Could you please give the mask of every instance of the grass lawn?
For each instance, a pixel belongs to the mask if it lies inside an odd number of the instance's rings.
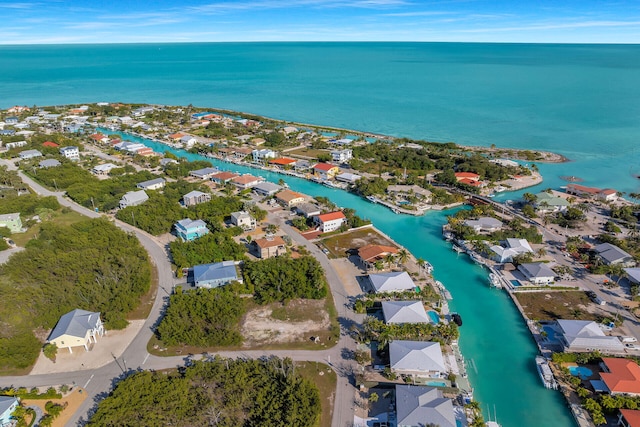
[[[350,249],[355,249],[370,244],[376,244],[396,247],[396,245],[372,228],[364,228],[344,233],[321,240],[324,245],[334,257],[339,258],[346,256],[346,251]]]
[[[599,316],[586,310],[592,303],[583,291],[561,291],[559,292],[519,292],[514,294],[523,308],[528,318],[534,320],[578,319],[579,320],[597,320]]]
[[[322,410],[320,420],[316,427],[331,427],[332,416],[337,380],[336,373],[330,367],[325,364],[314,362],[296,362],[296,370],[301,376],[310,380],[318,387],[320,394]]]
[[[55,212],[53,218],[48,221],[50,221],[62,225],[69,225],[87,219],[87,217],[71,210],[63,214],[61,210]],[[40,223],[38,223],[29,228],[25,233],[13,233],[10,237],[16,244],[18,246],[24,247],[28,241],[36,236],[40,229]]]
[[[295,150],[291,150],[284,153],[285,156],[300,156],[312,158],[318,158],[319,155],[325,155],[331,152],[329,149],[322,149],[304,148],[300,148]]]

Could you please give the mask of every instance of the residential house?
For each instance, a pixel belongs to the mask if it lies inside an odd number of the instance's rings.
[[[250,174],[243,174],[245,175],[237,176],[230,181],[237,187],[241,190],[249,189],[261,182],[263,179],[259,177],[256,177]]]
[[[63,147],[59,149],[60,154],[66,158],[70,160],[79,160],[80,156],[78,147],[72,146],[66,146],[68,147]]]
[[[211,199],[211,194],[202,192],[197,190],[194,190],[184,195],[182,199],[184,206],[194,206],[201,203],[209,202]]]
[[[7,142],[5,145],[6,148],[9,149],[22,147],[27,145],[27,141],[21,140],[23,141],[19,141]],[[8,134],[11,135],[15,132],[14,131],[10,131],[12,132]]]
[[[605,357],[600,364],[603,370],[600,374],[601,381],[603,382],[611,395],[617,395],[640,396],[640,367],[634,360],[619,358],[609,358]]]
[[[26,160],[42,156],[42,154],[40,151],[33,149],[29,150],[26,150],[19,153],[20,160]]]
[[[422,301],[382,301],[382,308],[384,319],[387,324],[423,323],[429,323],[430,321],[423,304]]]
[[[361,176],[356,174],[350,173],[343,173],[336,175],[335,179],[340,182],[344,182],[348,184],[355,184],[358,180],[362,178]]]
[[[500,263],[512,262],[514,257],[521,254],[534,252],[526,239],[509,238],[505,240],[504,246],[495,245],[490,247],[490,250],[494,253],[493,260]]]
[[[318,215],[314,217],[314,222],[318,224],[321,232],[326,233],[336,230],[340,229],[341,226],[347,222],[347,218],[342,211],[335,211],[337,212],[332,212]]]
[[[269,159],[274,159],[276,158],[276,154],[273,150],[267,149],[261,149],[259,150],[255,149],[257,150],[252,150],[252,158],[254,163],[262,163]]]
[[[177,133],[169,134],[167,137],[167,138],[175,143],[179,142],[184,136],[186,136],[185,134],[178,132]]]
[[[272,165],[278,166],[282,168],[289,167],[293,167],[297,161],[294,159],[283,157],[280,158],[276,158],[271,160],[269,160],[269,164]]]
[[[548,267],[546,263],[539,262],[537,263],[526,263],[518,265],[518,270],[525,276],[527,280],[533,284],[538,285],[546,285],[551,283],[555,281],[556,274]]]
[[[404,272],[393,272],[369,274],[368,279],[370,286],[375,293],[390,292],[396,292],[416,289],[416,285],[407,272],[403,271]]]
[[[617,425],[623,427],[640,427],[640,410],[625,409],[621,409],[618,417],[618,421]]]
[[[0,427],[7,427],[14,426],[16,420],[11,416],[15,410],[19,405],[19,399],[13,396],[0,396]]]
[[[618,192],[613,189],[601,189],[593,187],[589,187],[573,183],[571,183],[566,186],[566,192],[569,194],[575,195],[579,197],[591,199],[596,199],[604,201],[615,201],[618,197]]]
[[[119,205],[121,209],[131,206],[136,206],[146,202],[149,198],[144,190],[140,190],[138,191],[131,191],[126,193],[120,200]]]
[[[162,178],[158,178],[154,179],[138,183],[136,186],[137,188],[145,190],[158,190],[164,188],[166,181]]]
[[[331,151],[332,161],[339,164],[348,163],[352,158],[353,157],[351,149],[343,149],[341,150],[333,150]]]
[[[282,237],[276,236],[275,237],[259,239],[252,241],[251,246],[252,252],[259,258],[264,259],[285,254],[286,252],[286,245]]]
[[[231,223],[235,226],[241,227],[243,230],[247,231],[255,229],[257,225],[257,220],[246,211],[240,211],[231,213]]]
[[[534,206],[538,212],[543,213],[565,212],[570,204],[566,198],[560,197],[550,193],[546,192],[541,192],[535,195],[536,199]]]
[[[286,207],[290,208],[300,203],[304,203],[306,199],[305,195],[286,189],[275,194],[275,198],[277,202]]]
[[[19,118],[15,116],[11,116],[6,118],[5,119],[5,123],[11,125],[19,123]]]
[[[76,309],[63,315],[59,320],[47,339],[48,343],[54,344],[59,348],[67,347],[72,354],[72,347],[83,346],[87,352],[91,343],[97,343],[97,336],[103,336],[105,332],[100,316],[100,312],[91,312],[79,309]]]
[[[61,165],[61,163],[56,159],[46,159],[40,162],[39,163],[39,167],[47,169],[45,168],[57,167]]]
[[[135,152],[136,155],[144,157],[148,157],[158,155],[158,154],[154,152],[151,148],[147,147],[142,147]]]
[[[473,183],[478,183],[480,180],[480,175],[476,173],[470,172],[456,172],[455,175],[456,181],[470,185],[473,185]]]
[[[438,388],[432,387],[399,384],[395,386],[395,399],[397,420],[395,425],[398,427],[422,427],[427,426],[452,427],[456,427],[457,425],[452,399],[444,398],[441,391]]]
[[[311,167],[311,165],[309,161],[305,160],[297,160],[294,167],[295,171],[300,173],[307,172]]]
[[[636,264],[633,256],[616,246],[609,243],[603,243],[594,247],[593,250],[605,265],[621,265],[624,267],[632,267]]]
[[[120,167],[116,165],[111,163],[104,163],[106,164],[102,164],[94,166],[91,171],[95,174],[105,176],[103,175],[108,175],[112,169]]]
[[[0,227],[5,227],[9,229],[13,233],[22,232],[22,224],[20,216],[20,213],[12,213],[10,214],[4,214],[0,215]]]
[[[98,133],[90,135],[90,139],[98,143],[105,144],[109,142],[109,138],[105,135]]]
[[[388,194],[393,195],[396,197],[401,197],[405,198],[411,195],[415,196],[424,201],[428,201],[431,200],[432,195],[430,191],[419,186],[414,184],[415,185],[389,185],[386,190]]]
[[[343,146],[348,146],[352,144],[353,143],[353,139],[347,138],[344,138],[340,139],[330,140],[329,143],[334,145]]]
[[[306,218],[310,218],[321,214],[321,209],[316,205],[309,203],[301,203],[296,205],[293,209],[300,215],[302,215]]]
[[[489,233],[494,232],[500,230],[503,226],[502,221],[492,217],[481,217],[475,220],[468,220],[464,221],[464,225],[473,228],[475,232],[485,233]]]
[[[624,352],[624,347],[620,340],[616,337],[610,336],[606,336],[602,329],[593,321],[559,319],[556,322],[559,330],[557,335],[566,352],[588,352],[597,350],[604,353],[619,352]]]
[[[390,367],[393,372],[403,375],[438,378],[446,375],[447,370],[439,342],[419,341],[394,340],[389,343],[389,347]]]
[[[218,169],[214,168],[206,167],[206,168],[190,171],[189,175],[197,178],[205,180],[206,179],[211,179],[212,176],[220,172]]]
[[[383,261],[389,255],[396,255],[398,252],[398,248],[391,246],[370,244],[362,247],[357,250],[357,254],[361,262],[365,269],[373,268],[378,261]]]
[[[182,219],[174,224],[177,236],[181,238],[184,241],[192,241],[205,235],[209,233],[209,231],[204,221],[199,219],[197,220],[186,219]]]
[[[178,164],[178,161],[174,159],[170,158],[162,158],[159,163],[163,168],[166,167],[171,164]],[[191,173],[190,174],[191,176]]]
[[[59,146],[60,145],[56,143],[51,141],[46,141],[42,143],[42,146],[45,147],[54,148],[58,148]]]
[[[252,187],[252,191],[259,195],[264,197],[268,197],[273,195],[282,190],[282,186],[266,181],[265,182],[261,182]]]
[[[242,278],[238,273],[237,266],[235,261],[225,261],[209,264],[197,265],[193,267],[193,282],[195,287],[208,289],[215,288],[229,284],[233,282],[243,282]]]
[[[318,163],[313,166],[314,175],[324,180],[328,180],[333,178],[340,173],[339,167],[328,163]]]
[[[187,149],[188,149],[194,146],[198,141],[196,138],[190,135],[183,135],[179,140],[180,143]]]
[[[637,285],[640,284],[640,268],[624,268],[624,272],[625,272],[627,277],[630,282]]]
[[[240,175],[230,172],[219,172],[211,176],[211,180],[217,184],[222,185],[223,185],[229,182],[235,178],[239,176]]]

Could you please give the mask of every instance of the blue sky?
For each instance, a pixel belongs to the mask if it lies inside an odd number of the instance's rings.
[[[0,44],[71,43],[110,43],[228,41],[427,41],[640,43],[640,0],[585,0],[236,0],[195,0],[187,2],[160,0],[20,1],[0,0]]]

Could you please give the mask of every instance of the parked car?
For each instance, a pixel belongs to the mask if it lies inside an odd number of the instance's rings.
[[[620,341],[624,343],[633,343],[637,342],[637,338],[632,336],[619,336]]]

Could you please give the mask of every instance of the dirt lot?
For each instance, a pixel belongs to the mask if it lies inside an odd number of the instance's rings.
[[[346,250],[359,248],[368,244],[376,244],[396,247],[396,245],[388,239],[380,234],[374,228],[363,228],[338,235],[322,240],[323,244],[331,253],[335,258],[346,257]]]
[[[565,291],[561,292],[522,292],[516,293],[516,297],[522,306],[528,318],[535,320],[578,319],[581,320],[596,320],[598,316],[592,312],[589,311],[590,301],[584,292],[580,291]]]
[[[64,427],[67,422],[86,398],[86,394],[81,389],[77,388],[72,391],[61,399],[49,399],[54,403],[62,404],[67,406],[57,418],[52,422],[52,427]],[[36,400],[24,399],[22,402],[24,406],[37,406],[42,409],[43,413],[46,413],[45,408],[45,404],[50,400]]]
[[[329,315],[325,309],[325,300],[307,300],[299,299],[291,301],[285,306],[279,303],[275,303],[264,306],[254,308],[248,311],[241,324],[241,333],[245,339],[243,347],[247,348],[264,345],[307,341],[313,336],[325,334],[331,325]]]

